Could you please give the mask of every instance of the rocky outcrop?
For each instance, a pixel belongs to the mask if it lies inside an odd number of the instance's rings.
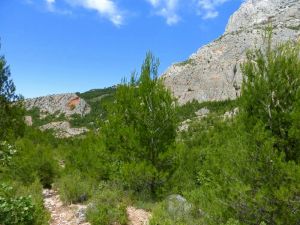
[[[77,136],[85,133],[88,132],[88,129],[84,127],[78,128],[71,128],[70,123],[66,121],[63,121],[59,122],[52,122],[44,125],[40,127],[40,130],[44,131],[47,130],[53,130],[56,137],[61,138],[67,138]]]
[[[89,105],[86,102],[86,101],[75,94],[73,93],[69,93],[71,94],[63,94],[51,95],[43,97],[34,98],[25,100],[25,107],[28,111],[34,108],[38,108],[40,110],[41,114],[41,115],[50,114],[56,114],[54,113],[64,114],[68,116],[75,114],[84,115],[88,114],[91,110]]]
[[[236,98],[239,94],[242,77],[240,69],[240,64],[244,61],[247,50],[264,45],[263,35],[265,32],[265,27],[270,23],[273,27],[273,43],[283,42],[289,40],[297,40],[300,36],[300,0],[246,0],[241,6],[239,10],[232,15],[227,26],[225,33],[220,38],[201,48],[186,61],[172,65],[162,76],[164,83],[178,99],[179,103],[182,104],[193,100],[206,101],[232,99]]]
[[[32,117],[30,116],[25,116],[24,119],[25,124],[28,126],[32,126],[33,124]]]
[[[90,223],[86,222],[86,211],[87,207],[86,205],[76,204],[68,205],[64,205],[60,198],[60,196],[57,191],[53,190],[45,189],[43,191],[44,204],[45,208],[50,212],[51,218],[49,222],[49,225],[90,225]]]

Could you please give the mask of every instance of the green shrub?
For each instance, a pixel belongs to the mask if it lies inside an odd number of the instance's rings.
[[[33,204],[35,208],[34,219],[35,217],[35,224],[40,225],[48,224],[50,217],[49,212],[45,209],[44,204],[42,192],[43,187],[38,179],[36,179],[33,183],[28,186],[25,186],[19,183],[13,183],[12,185],[15,191],[15,196],[31,196],[31,199]]]
[[[257,123],[262,122],[266,130],[270,130],[275,140],[274,146],[279,150],[285,153],[287,160],[300,160],[300,154],[299,147],[300,141],[298,137],[290,135],[290,131],[293,126],[293,113],[299,113],[300,89],[300,42],[289,42],[273,47],[271,41],[271,34],[269,34],[267,46],[257,50],[247,52],[247,61],[242,65],[243,81],[240,101],[241,105],[241,113],[244,123],[250,131]]]
[[[57,185],[62,201],[69,204],[74,203],[78,203],[82,202],[87,201],[93,192],[93,182],[87,178],[83,177],[80,172],[76,171],[72,171],[67,174],[65,174],[57,181]]]
[[[128,200],[124,197],[125,195],[119,188],[112,184],[107,184],[103,183],[99,185],[98,189],[92,199],[89,208],[88,206],[87,217],[88,221],[93,225],[99,225],[97,224],[108,225],[114,224],[127,225],[127,220],[126,207],[128,204]]]
[[[57,160],[54,158],[52,146],[48,144],[42,143],[35,143],[39,137],[36,137],[32,140],[26,137],[24,137],[16,142],[16,146],[18,150],[18,154],[13,158],[12,164],[9,169],[11,177],[22,182],[27,185],[33,183],[36,178],[40,180],[42,184],[45,188],[50,188],[58,171],[58,167]]]
[[[32,202],[31,196],[27,197],[14,197],[11,192],[12,192],[12,188],[1,183],[0,188],[0,218],[1,224],[6,225],[30,225],[35,224],[35,220],[34,216],[35,212],[35,208]]]
[[[107,121],[101,128],[102,136],[108,150],[116,157],[115,161],[119,161],[121,165],[125,165],[126,168],[121,168],[122,171],[129,175],[126,171],[133,171],[142,178],[142,172],[136,170],[140,169],[143,171],[146,166],[149,170],[142,179],[147,183],[143,187],[143,192],[149,192],[154,198],[163,183],[161,179],[168,172],[167,167],[168,159],[165,158],[165,154],[169,151],[169,147],[174,143],[176,135],[177,123],[178,123],[176,111],[177,105],[170,92],[164,86],[158,76],[158,72],[159,60],[150,53],[147,53],[145,60],[141,68],[140,76],[137,80],[136,73],[132,75],[130,82],[124,82],[118,86],[113,104],[109,105]],[[136,182],[129,176],[127,183],[131,181]],[[136,162],[145,162],[143,165]],[[136,185],[133,183],[128,186]]]
[[[118,178],[119,182],[126,188],[135,192],[140,195],[142,195],[146,198],[149,193],[148,190],[150,190],[152,184],[151,181],[155,179],[158,181],[163,180],[163,177],[158,177],[163,175],[161,174],[159,175],[157,170],[151,164],[147,164],[147,162],[131,162],[133,163],[128,163],[120,165],[120,172]]]

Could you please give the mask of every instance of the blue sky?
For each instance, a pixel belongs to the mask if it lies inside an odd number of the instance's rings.
[[[17,92],[27,97],[33,97],[56,93],[81,92],[96,88],[107,87],[119,83],[123,77],[128,77],[133,70],[139,69],[146,52],[150,49],[161,61],[160,72],[165,71],[172,63],[184,60],[200,47],[218,37],[223,33],[229,17],[241,4],[242,0],[0,0],[0,24],[1,54],[4,54],[10,66],[13,79],[17,87]]]

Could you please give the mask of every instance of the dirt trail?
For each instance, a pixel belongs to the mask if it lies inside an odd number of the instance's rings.
[[[49,222],[50,225],[90,225],[90,223],[85,222],[85,212],[86,206],[82,205],[73,205],[65,206],[60,199],[59,195],[56,191],[52,190],[44,189],[43,192],[44,200],[44,204],[45,208],[49,211],[51,215],[51,219]]]
[[[141,209],[137,209],[133,207],[127,207],[127,212],[129,223],[129,225],[148,225],[149,223],[150,213],[145,211]]]
[[[91,224],[85,221],[85,212],[87,206],[78,204],[74,204],[67,206],[63,204],[57,191],[45,189],[43,190],[44,204],[45,208],[49,211],[51,215],[51,219],[49,222],[50,225],[89,225]],[[137,209],[133,207],[128,207],[127,212],[129,223],[128,225],[147,225],[151,214],[141,209]]]

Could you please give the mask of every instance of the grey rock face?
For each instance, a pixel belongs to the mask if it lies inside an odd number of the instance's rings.
[[[32,117],[30,116],[25,116],[24,120],[26,125],[28,126],[32,126],[33,124]]]
[[[84,127],[78,128],[71,128],[70,123],[66,121],[62,121],[60,122],[52,122],[47,124],[40,127],[40,130],[44,131],[47,130],[54,130],[55,134],[56,137],[61,138],[67,138],[83,134],[89,131],[88,130],[88,129]]]
[[[170,215],[177,218],[180,217],[184,217],[189,214],[192,208],[192,205],[189,203],[187,201],[183,196],[179,195],[172,195],[167,198],[167,210]]]
[[[183,104],[193,100],[204,101],[234,99],[239,95],[242,78],[240,68],[240,64],[244,61],[247,50],[263,46],[264,44],[263,36],[265,32],[264,29],[268,24],[272,24],[273,28],[273,43],[275,44],[290,40],[299,40],[300,34],[300,0],[246,0],[241,6],[239,10],[232,15],[227,26],[225,33],[220,38],[201,48],[186,61],[184,62],[172,65],[162,76],[164,83],[178,99],[179,103]]]
[[[91,109],[89,105],[82,99],[74,93],[69,93],[71,94],[64,94],[52,95],[30,99],[26,99],[25,102],[25,107],[28,111],[36,107],[40,109],[42,115],[46,113],[51,114],[60,113],[64,114],[68,116],[75,114],[85,115],[89,113]]]
[[[196,116],[200,117],[204,117],[208,115],[210,112],[210,110],[205,107],[203,108],[202,108],[196,112],[195,111]]]

